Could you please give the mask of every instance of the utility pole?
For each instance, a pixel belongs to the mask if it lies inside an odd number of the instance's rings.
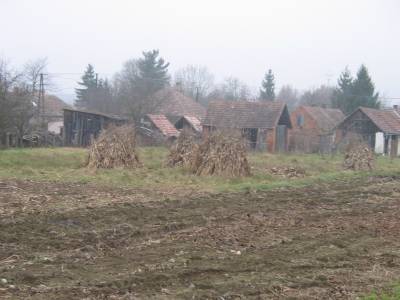
[[[196,89],[196,102],[200,101],[199,100],[199,86],[197,86]]]
[[[40,73],[39,78],[39,84],[38,103],[38,112],[39,118],[41,122],[41,124],[44,128],[45,120],[45,97],[44,78],[44,74],[42,73]]]
[[[97,74],[96,72],[95,77],[96,89],[98,86],[98,72]]]

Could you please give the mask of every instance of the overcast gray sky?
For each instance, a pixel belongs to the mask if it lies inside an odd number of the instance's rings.
[[[34,0],[0,0],[0,56],[7,58],[15,67],[30,59],[48,57],[50,73],[81,73],[88,63],[92,63],[100,74],[111,76],[120,69],[123,62],[131,58],[140,57],[142,50],[159,49],[163,57],[171,63],[170,72],[189,64],[206,65],[218,79],[233,75],[243,80],[253,88],[258,86],[266,70],[272,68],[276,76],[277,87],[288,83],[300,89],[315,87],[328,82],[335,83],[339,74],[347,64],[354,74],[361,63],[366,64],[379,91],[387,97],[400,97],[400,0],[274,0],[203,0],[199,1],[185,0],[148,0],[144,1],[126,0]],[[75,81],[80,76],[72,74],[57,82],[60,94],[72,94]]]

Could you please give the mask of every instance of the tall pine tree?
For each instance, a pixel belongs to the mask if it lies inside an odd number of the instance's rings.
[[[352,90],[354,98],[354,106],[358,107],[361,106],[373,108],[380,108],[379,93],[375,91],[375,86],[369,74],[368,70],[365,65],[361,65],[357,73],[357,76],[353,83]]]
[[[361,65],[357,73],[357,77],[353,79],[347,67],[342,73],[338,81],[338,86],[335,91],[332,101],[333,107],[341,109],[345,114],[349,114],[361,106],[373,108],[380,108],[381,104],[379,100],[379,93],[375,92],[375,87],[373,82],[365,65]]]
[[[337,108],[341,110],[346,114],[350,113],[353,109],[352,100],[352,88],[354,79],[353,79],[351,74],[347,66],[341,74],[338,80],[338,85],[335,89],[332,99],[332,107]]]
[[[275,100],[275,79],[271,69],[269,69],[267,73],[265,75],[264,79],[262,83],[262,86],[260,90],[260,100],[267,101],[271,101]]]
[[[169,63],[165,62],[163,58],[159,57],[159,50],[153,50],[151,51],[143,52],[143,58],[141,58],[137,61],[137,65],[139,72],[135,79],[135,85],[140,97],[146,98],[152,95],[157,91],[169,85],[170,79],[168,72]]]
[[[97,86],[97,82],[96,75],[94,69],[94,67],[90,64],[88,64],[81,79],[81,80],[82,81],[77,83],[82,87],[80,88],[75,89],[76,93],[76,95],[75,106],[79,108],[89,108],[90,104],[90,97],[93,93],[93,91]]]

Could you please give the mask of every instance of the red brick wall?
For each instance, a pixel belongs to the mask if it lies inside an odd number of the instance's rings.
[[[266,131],[266,139],[267,151],[273,153],[275,150],[275,144],[276,134],[275,127],[274,129],[270,129]]]
[[[289,151],[308,152],[318,152],[320,144],[320,131],[315,121],[307,112],[303,107],[299,107],[291,113],[292,130],[291,128],[288,133],[289,139]],[[297,125],[297,119],[299,115],[303,115],[304,121],[301,127]]]

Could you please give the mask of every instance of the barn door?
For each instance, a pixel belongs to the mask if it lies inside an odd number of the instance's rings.
[[[287,148],[287,129],[286,125],[278,125],[276,128],[276,151],[279,152],[285,152]]]

